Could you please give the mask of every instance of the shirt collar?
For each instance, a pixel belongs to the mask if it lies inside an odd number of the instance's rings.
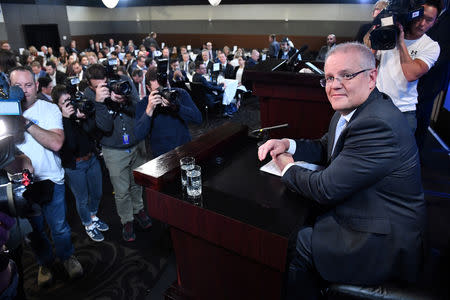
[[[344,116],[345,115],[341,115],[341,117],[345,119],[348,124],[350,120],[354,113],[355,113],[356,109],[355,109],[349,113],[348,114]]]

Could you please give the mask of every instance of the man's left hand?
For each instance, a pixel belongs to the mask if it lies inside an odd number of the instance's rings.
[[[111,92],[111,100],[115,102],[122,103],[124,103],[126,100],[126,96],[122,95],[115,94],[114,92]]]
[[[273,159],[281,171],[283,171],[286,166],[290,163],[294,163],[294,160],[291,154],[285,153],[281,153],[283,154],[280,154],[274,158]]]

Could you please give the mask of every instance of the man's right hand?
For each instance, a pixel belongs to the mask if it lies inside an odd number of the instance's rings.
[[[148,104],[146,110],[146,114],[150,117],[152,116],[156,105],[160,104],[164,101],[163,100],[159,93],[156,90],[151,92],[148,98]]]
[[[105,84],[102,85],[98,85],[96,89],[96,96],[95,101],[101,103],[102,103],[106,100],[105,99],[111,97],[109,89],[105,86],[107,85]]]
[[[271,157],[275,158],[280,154],[284,153],[288,150],[290,145],[289,140],[285,139],[279,140],[281,139],[272,139],[261,145],[258,149],[258,157],[260,161],[264,160],[266,157],[267,153],[270,153]]]
[[[67,101],[61,106],[62,116],[65,118],[70,118],[71,115],[75,113],[75,111],[73,107],[70,103],[71,102]]]

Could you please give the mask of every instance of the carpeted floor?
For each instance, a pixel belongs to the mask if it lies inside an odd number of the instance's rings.
[[[66,191],[67,217],[72,230],[72,239],[75,250],[75,254],[80,261],[84,269],[84,276],[76,280],[70,281],[61,263],[57,262],[53,267],[54,275],[54,283],[48,288],[38,288],[37,283],[38,266],[29,246],[25,245],[23,254],[24,276],[24,287],[28,299],[33,300],[43,299],[47,300],[58,299],[68,300],[93,299],[103,300],[140,299],[155,299],[152,290],[167,266],[168,260],[172,253],[167,227],[154,219],[152,228],[144,231],[135,226],[137,238],[135,242],[127,243],[122,240],[120,221],[115,208],[112,187],[106,174],[104,174],[103,196],[98,216],[110,226],[110,230],[104,234],[106,240],[102,242],[94,242],[87,236],[76,212],[75,201],[70,191]],[[218,113],[210,113],[208,122],[204,122],[200,125],[190,125],[190,131],[193,139],[212,129],[228,121],[243,123],[249,126],[250,130],[259,128],[259,104],[256,96],[245,100],[240,110],[230,118],[224,118]]]

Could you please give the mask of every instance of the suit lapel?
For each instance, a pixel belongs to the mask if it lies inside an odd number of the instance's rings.
[[[329,162],[330,164],[331,160],[332,150],[334,142],[336,127],[340,116],[341,115],[337,112],[336,111],[331,120],[328,132],[327,151],[328,164]]]

